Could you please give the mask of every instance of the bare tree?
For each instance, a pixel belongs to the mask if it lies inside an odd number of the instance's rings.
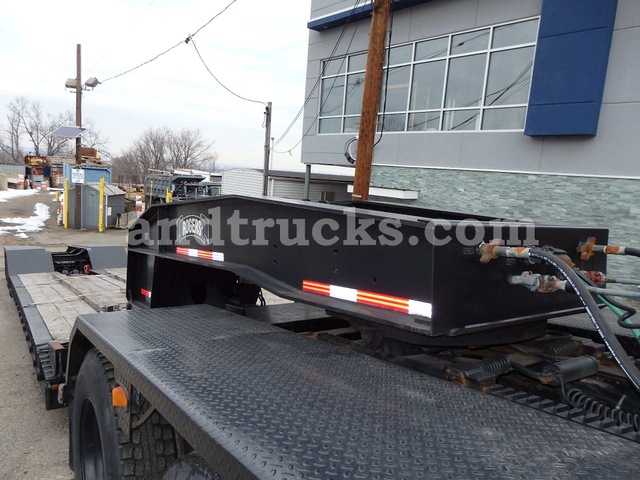
[[[140,184],[143,182],[144,174],[140,163],[136,161],[131,152],[127,152],[113,159],[112,165],[113,171],[113,179],[120,184]]]
[[[150,169],[166,169],[168,165],[167,156],[168,158],[168,147],[170,132],[167,128],[160,128],[156,129],[149,129],[145,131],[139,139],[135,141],[131,149],[133,156],[140,165],[141,170],[145,172]]]
[[[26,133],[33,147],[33,152],[37,157],[43,154],[41,146],[48,132],[45,129],[44,121],[41,106],[39,102],[27,103],[22,116],[21,120],[24,132]]]
[[[100,131],[96,128],[93,120],[89,118],[85,120],[83,127],[88,129],[83,133],[82,138],[82,145],[91,148],[95,148],[99,150],[106,150],[108,143],[109,139],[103,136]]]
[[[186,128],[179,132],[170,132],[168,139],[168,150],[169,156],[168,161],[171,169],[206,169],[213,172],[217,158],[217,154],[212,149],[214,142],[209,142],[204,139],[199,129],[192,130]]]
[[[136,178],[138,176],[143,177],[149,169],[171,170],[180,168],[215,170],[217,155],[212,149],[213,142],[206,141],[199,129],[194,130],[186,129],[176,132],[165,127],[156,129],[148,129],[135,141],[132,146],[115,159],[113,163],[115,176]]]
[[[66,153],[72,153],[72,148],[67,138],[54,136],[50,134],[59,127],[65,124],[73,122],[73,116],[71,112],[65,112],[67,113],[62,113],[55,116],[48,114],[45,126],[47,133],[44,139],[44,148],[47,154],[47,155],[54,156]]]
[[[18,97],[7,105],[8,112],[7,117],[7,126],[2,129],[3,136],[2,149],[5,158],[15,163],[22,163],[24,155],[21,140],[24,132],[23,121],[24,116],[28,103],[27,97]]]
[[[7,126],[0,129],[0,151],[4,159],[9,159],[14,162],[22,163],[25,153],[54,156],[63,153],[73,153],[73,147],[67,138],[50,135],[53,131],[62,125],[73,123],[74,118],[71,112],[60,113],[56,115],[45,114],[39,102],[29,100],[24,96],[18,97],[8,104]],[[88,118],[85,123],[87,130],[83,136],[83,145],[102,150],[106,149],[108,141],[95,127],[94,122]],[[24,144],[29,145],[27,149]]]

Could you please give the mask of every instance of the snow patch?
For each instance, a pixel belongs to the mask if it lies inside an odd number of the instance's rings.
[[[12,224],[15,225],[0,227],[0,235],[16,232],[19,234],[23,234],[26,232],[36,232],[41,230],[44,225],[46,220],[50,218],[49,206],[41,203],[37,203],[34,208],[34,215],[26,218],[22,217],[0,219],[0,222]],[[19,238],[27,238],[26,236]]]
[[[33,195],[38,193],[38,190],[29,189],[25,190],[16,190],[10,189],[12,190],[0,191],[0,202],[6,202],[10,199],[18,197],[28,196]]]
[[[30,238],[24,233],[17,233],[19,234],[15,234],[15,238],[16,237],[24,239]]]

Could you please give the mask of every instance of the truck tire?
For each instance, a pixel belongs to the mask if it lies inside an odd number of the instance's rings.
[[[154,412],[146,422],[132,431],[130,437],[126,437],[118,425],[117,417],[118,413],[111,403],[111,391],[115,384],[114,369],[110,362],[96,349],[92,349],[86,354],[77,378],[70,415],[72,435],[71,447],[75,478],[81,480],[120,479],[161,479],[166,467],[176,459],[175,437],[174,430],[158,412]],[[136,420],[134,415],[132,422]]]
[[[167,470],[162,480],[221,480],[221,477],[208,466],[200,456],[195,453],[191,453],[182,457]]]

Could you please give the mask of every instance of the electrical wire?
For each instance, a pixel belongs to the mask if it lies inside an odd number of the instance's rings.
[[[105,57],[111,52],[115,45],[114,43],[105,51],[106,52],[97,59],[86,71],[91,72],[94,67]],[[157,0],[151,0],[147,5],[143,11],[137,16],[128,28],[133,27],[155,2]],[[122,37],[116,44],[123,40]]]
[[[297,143],[287,150],[283,151],[274,150],[273,147],[277,146],[287,135],[291,129],[303,113],[307,105],[320,84],[321,84],[324,73],[324,66],[321,72],[299,111],[284,132],[273,144],[272,151],[283,154],[287,153],[291,154],[291,151],[298,146],[311,130],[317,121],[321,111],[326,102],[328,97],[322,103],[313,121],[310,126]],[[334,47],[328,58],[324,61],[325,63],[335,59],[334,56],[343,38],[355,12],[359,8],[361,0],[357,0],[349,15],[346,22],[343,27]],[[340,70],[346,61],[349,51],[358,29],[359,23],[356,24],[352,36],[346,50],[345,56],[343,56]],[[357,19],[357,23],[362,19],[362,10]],[[336,76],[330,90],[332,90],[338,77]]]
[[[321,82],[324,74],[324,66],[323,66],[322,70],[315,83],[295,117],[279,138],[275,141],[273,146],[278,145],[286,136],[302,114],[308,103],[317,89]],[[352,16],[359,5],[361,0],[357,0],[344,26],[343,27],[336,43],[324,65],[329,61],[332,60],[340,44],[350,22]],[[295,146],[287,152],[290,153]],[[285,152],[275,152],[278,153],[287,153]],[[358,22],[361,18],[361,15],[358,19]],[[356,31],[357,29],[357,23],[356,25]],[[344,58],[346,59],[346,53]]]
[[[238,0],[233,0],[228,4],[220,11],[204,24],[196,30],[194,34],[189,35],[185,40],[182,40],[164,51],[158,54],[154,57],[138,65],[123,72],[108,78],[100,82],[101,84],[106,82],[122,76],[138,69],[154,61],[168,53],[173,50],[179,46],[183,43],[189,43],[198,32],[199,32],[222,14]]]
[[[104,84],[104,83],[127,74],[140,68],[154,61],[173,50],[179,46],[184,42],[181,41],[166,50],[158,54],[154,57],[142,63],[119,74],[113,76],[99,82]]]
[[[237,2],[237,0],[232,0],[231,2],[227,4],[224,8],[215,15],[208,21],[203,25],[200,27],[192,34],[189,36],[193,37],[215,20],[217,18],[228,10],[233,4]]]
[[[393,30],[393,21],[394,17],[393,2],[391,2],[390,9],[390,22],[388,40],[387,56],[385,81],[384,88],[384,99],[382,111],[382,121],[380,135],[377,141],[374,143],[373,148],[374,148],[379,144],[382,139],[384,132],[384,126],[386,113],[386,109],[388,96],[388,87],[389,73],[391,69],[390,62],[391,43]]]
[[[261,104],[266,106],[268,104],[262,101],[250,99],[236,93],[229,88],[224,84],[215,76],[206,63],[200,53],[193,38],[189,37],[186,41],[186,44],[190,42],[193,46],[200,60],[208,72],[218,84],[231,94],[240,99],[248,102]]]

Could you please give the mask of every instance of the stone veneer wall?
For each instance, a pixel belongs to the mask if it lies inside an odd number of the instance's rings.
[[[536,174],[420,168],[373,166],[371,186],[419,190],[419,198],[410,204],[426,207],[502,217],[539,221],[605,227],[610,230],[609,243],[640,247],[640,180]],[[640,259],[629,257],[616,258],[611,255],[608,259],[608,272],[619,276],[640,278]]]

